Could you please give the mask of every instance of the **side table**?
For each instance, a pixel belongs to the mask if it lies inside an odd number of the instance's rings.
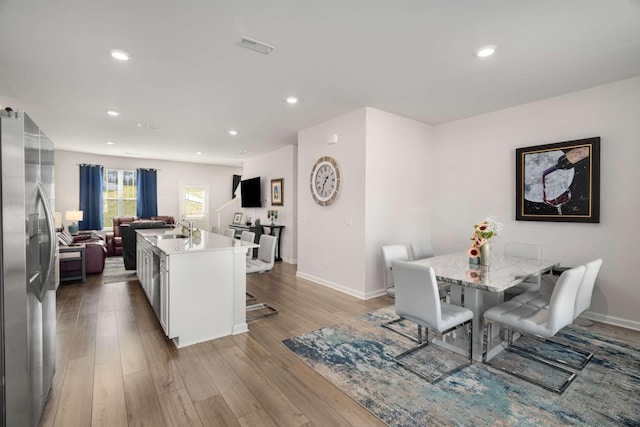
[[[281,238],[283,230],[286,227],[283,225],[263,225],[263,227],[269,227],[271,232],[267,234],[269,234],[277,237],[277,241],[275,261],[282,261],[282,259],[280,255],[280,250]]]
[[[75,274],[64,276],[60,273],[60,282],[80,280],[84,283],[86,282],[86,248],[85,244],[75,244],[77,245],[63,246],[59,247],[59,261],[60,267],[66,263],[75,262],[79,261],[81,266],[80,270]],[[75,273],[74,269],[73,273]]]

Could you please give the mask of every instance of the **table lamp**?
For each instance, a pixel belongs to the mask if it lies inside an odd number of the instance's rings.
[[[72,221],[72,222],[68,227],[68,231],[72,234],[77,234],[79,229],[79,227],[77,223],[77,221],[82,221],[83,219],[83,211],[74,210],[72,211],[66,211],[65,213],[65,217],[67,221]]]

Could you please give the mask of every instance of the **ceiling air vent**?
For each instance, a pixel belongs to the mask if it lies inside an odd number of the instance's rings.
[[[250,38],[242,36],[241,40],[240,45],[246,48],[268,55],[274,48],[274,47]]]

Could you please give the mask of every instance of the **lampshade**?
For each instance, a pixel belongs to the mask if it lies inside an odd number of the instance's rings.
[[[62,213],[60,212],[55,212],[54,215],[54,225],[56,229],[61,229],[63,225],[62,222]]]
[[[66,211],[65,214],[65,219],[68,221],[72,221],[74,222],[83,220],[83,211],[74,210],[72,211]]]

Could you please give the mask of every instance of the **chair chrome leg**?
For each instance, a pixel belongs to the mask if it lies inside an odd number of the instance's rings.
[[[278,310],[265,303],[259,303],[255,304],[246,306],[246,311],[248,315],[251,311],[262,310],[269,310],[265,313],[258,314],[251,316],[247,315],[246,320],[248,322],[255,320],[278,313]]]
[[[545,365],[556,370],[569,375],[568,379],[566,379],[560,387],[554,387],[540,381],[538,381],[519,372],[510,370],[503,367],[497,367],[501,370],[526,381],[558,394],[562,394],[573,381],[576,377],[576,373],[553,364],[542,358],[529,354],[514,347],[510,347],[505,350],[513,352],[521,356]]]
[[[248,292],[246,292],[246,302],[255,301],[257,298],[253,295]]]
[[[563,359],[557,358],[550,358],[537,354],[536,357],[575,369],[582,370],[588,363],[594,355],[595,353],[584,350],[578,349],[573,347],[550,339],[538,338],[543,342],[563,349],[578,355],[582,357],[582,360],[576,363],[571,362]],[[521,346],[514,345],[513,347],[518,349],[523,350]]]
[[[393,358],[394,361],[400,366],[432,384],[438,383],[440,381],[472,364],[473,361],[472,356],[472,345],[473,341],[472,322],[471,320],[449,330],[442,332],[442,336],[459,327],[465,328],[468,324],[469,332],[469,362],[463,364],[443,373],[434,379],[428,377],[408,364],[402,361],[403,358],[429,345],[428,334],[428,329],[425,327],[425,341],[416,346],[409,349]],[[394,330],[395,333],[403,334],[399,332]],[[396,319],[395,322],[396,322],[403,319]]]
[[[483,353],[483,363],[494,368],[538,386],[561,395],[576,377],[576,373],[557,365],[546,359],[537,355],[528,353],[519,347],[513,344],[513,331],[509,327],[506,331],[507,346],[504,351],[509,351],[549,367],[555,370],[569,375],[568,379],[566,379],[560,387],[556,387],[537,380],[522,373],[499,365],[492,361],[487,361],[487,354],[489,350],[489,342],[490,330],[492,326],[492,322],[488,322],[484,331],[486,343],[485,349]]]
[[[421,344],[426,341],[428,342],[428,340],[423,341],[422,336],[421,330],[421,326],[418,324],[418,338],[415,337],[406,333],[393,328],[391,326],[397,323],[404,321],[405,319],[401,317],[384,323],[383,322],[381,326],[409,339],[419,344]],[[428,330],[426,330],[426,334],[428,337]]]

